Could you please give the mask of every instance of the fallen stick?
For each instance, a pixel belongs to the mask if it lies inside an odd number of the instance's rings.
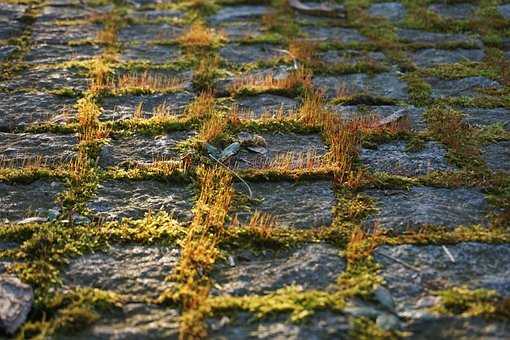
[[[409,269],[419,273],[421,272],[421,270],[403,261],[389,255],[384,254],[379,252],[376,252],[376,254],[380,255],[389,259]]]
[[[217,159],[213,156],[209,154],[209,158],[210,157],[219,164],[231,173],[237,178],[247,187],[249,193],[249,197],[251,201],[253,195],[250,187],[247,182],[243,179],[234,171]]]
[[[446,246],[442,245],[442,248],[446,254],[449,258],[452,263],[455,263],[456,262],[455,259],[451,253]]]

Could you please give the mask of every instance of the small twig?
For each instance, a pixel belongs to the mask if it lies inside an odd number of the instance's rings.
[[[456,261],[452,254],[451,253],[446,246],[442,245],[442,248],[452,263],[455,263]]]
[[[249,193],[249,197],[251,201],[253,195],[250,187],[247,182],[243,179],[234,171],[213,156],[209,154],[210,157],[219,164],[226,169],[242,182],[247,188]]]
[[[378,252],[377,253],[377,254],[387,258],[407,268],[416,272],[420,273],[421,271],[420,269],[409,264],[397,258]]]

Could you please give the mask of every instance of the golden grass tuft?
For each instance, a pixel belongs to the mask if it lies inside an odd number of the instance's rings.
[[[271,239],[274,233],[274,229],[278,227],[277,218],[269,214],[258,211],[254,211],[256,212],[251,216],[250,220],[246,226],[253,234],[262,239]]]
[[[134,92],[138,93],[140,92],[144,93],[161,92],[173,92],[182,89],[184,85],[183,80],[177,77],[168,75],[156,74],[145,70],[144,72],[135,72],[121,75],[118,79],[111,79],[106,83],[105,87],[116,93],[127,93]]]
[[[195,100],[189,104],[185,111],[186,117],[194,119],[200,119],[207,116],[211,114],[214,108],[215,98],[213,92],[210,90],[206,90],[201,92]]]
[[[224,131],[228,124],[228,120],[223,116],[219,114],[213,114],[210,118],[203,123],[201,128],[198,133],[197,138],[200,142],[205,143],[211,143],[221,135]]]
[[[252,75],[244,76],[235,80],[229,90],[234,94],[246,91],[259,93],[260,92],[268,92],[272,91],[285,92],[294,92],[301,89],[301,90],[311,88],[312,84],[311,79],[311,73],[303,67],[301,67],[289,73],[287,77],[282,78],[276,77],[272,74],[258,75]]]
[[[223,38],[220,33],[219,35],[214,29],[208,28],[202,23],[194,23],[191,27],[180,36],[177,40],[182,46],[187,47],[198,47],[200,48],[209,47],[219,43]]]

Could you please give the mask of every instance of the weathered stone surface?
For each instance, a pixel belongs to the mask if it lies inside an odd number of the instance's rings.
[[[28,6],[19,4],[11,3],[0,3],[0,21],[5,20],[17,20],[21,19],[24,15],[27,8],[27,7]]]
[[[239,295],[266,294],[281,288],[292,285],[297,285],[304,289],[325,289],[334,284],[336,279],[345,268],[345,262],[340,256],[338,250],[330,246],[319,244],[311,244],[304,247],[275,253],[270,252],[259,254],[248,252],[235,253],[233,257],[235,266],[231,266],[228,262],[223,262],[217,265],[213,273],[215,284],[213,295]]]
[[[64,88],[70,88],[79,91],[84,91],[88,88],[89,80],[86,75],[85,70],[79,69],[57,68],[32,68],[24,71],[10,80],[4,83],[0,83],[0,88],[5,87],[10,90],[28,89],[49,90],[56,90]]]
[[[360,33],[355,29],[339,27],[332,26],[328,27],[314,26],[305,26],[301,28],[302,32],[306,35],[308,39],[312,40],[334,42],[338,42],[346,44],[351,43],[358,43],[367,41],[367,38]]]
[[[141,20],[150,20],[165,19],[163,20],[179,19],[183,17],[184,13],[180,11],[176,10],[162,10],[154,9],[156,10],[133,11],[129,13],[129,17],[134,19]]]
[[[280,157],[291,154],[294,158],[299,157],[305,157],[307,154],[311,156],[321,156],[325,154],[327,149],[319,134],[301,135],[293,133],[265,133],[260,135],[264,138],[266,143],[264,155],[244,148],[242,148],[233,161],[236,168],[262,168],[266,167]],[[290,163],[288,167],[293,167]],[[297,168],[300,164],[295,164]]]
[[[360,116],[373,115],[377,117],[385,118],[403,109],[410,122],[412,130],[420,131],[426,129],[426,123],[423,116],[424,109],[412,106],[405,107],[388,105],[380,106],[363,106],[349,105],[347,106],[337,105],[330,108],[335,112],[341,115],[342,118],[350,120]]]
[[[432,98],[467,96],[475,96],[479,94],[479,90],[488,89],[498,89],[502,87],[498,82],[482,76],[476,76],[474,77],[470,77],[452,80],[448,80],[437,78],[427,78],[426,80],[432,87]]]
[[[248,183],[253,192],[253,200],[249,205],[245,211],[238,211],[237,215],[240,221],[247,221],[252,214],[256,211],[270,214],[275,217],[279,225],[285,227],[308,228],[329,225],[332,223],[332,212],[335,201],[335,195],[331,181],[322,180],[320,181],[306,181],[294,183],[290,182],[271,182],[270,186],[266,182]],[[247,189],[239,183],[238,190],[244,194],[247,194]]]
[[[398,74],[390,73],[381,73],[371,76],[361,73],[349,74],[338,76],[318,76],[314,77],[313,82],[314,86],[323,89],[328,98],[334,98],[338,92],[346,93],[351,95],[358,94],[368,94],[374,96],[391,98],[392,99],[407,99],[408,95],[407,86],[406,82],[401,79]]]
[[[185,31],[182,27],[166,24],[136,24],[134,25],[126,26],[120,30],[118,37],[119,41],[126,43],[146,43],[150,41],[157,40],[171,40],[176,38]]]
[[[483,45],[479,38],[475,36],[471,36],[466,34],[456,34],[442,33],[422,31],[413,29],[397,29],[397,34],[400,39],[405,42],[415,43],[428,45],[445,44],[467,44],[481,48]]]
[[[153,247],[134,245],[127,246],[113,246],[109,251],[85,255],[72,260],[64,271],[64,283],[68,286],[92,287],[127,294],[157,297],[162,291],[171,287],[173,283],[165,279],[171,272],[178,262],[179,252],[177,248]]]
[[[6,45],[4,46],[0,46],[0,62],[1,62],[8,58],[18,49],[16,46],[10,45]]]
[[[421,340],[430,339],[468,339],[472,340],[479,339],[500,339],[507,338],[510,333],[510,328],[509,324],[503,321],[491,320],[480,318],[444,317],[429,317],[418,319],[412,323],[405,329],[413,334],[412,338]]]
[[[506,4],[498,6],[498,11],[502,17],[508,20],[510,19],[510,4]]]
[[[330,50],[323,52],[318,53],[317,56],[318,59],[327,66],[333,67],[337,64],[355,65],[359,63],[366,62],[385,62],[387,58],[382,52],[366,52],[357,50],[347,49],[345,50]]]
[[[260,23],[256,21],[244,20],[237,20],[235,21],[230,21],[222,23],[222,25],[218,26],[218,30],[222,32],[227,36],[230,41],[243,40],[249,40],[258,36],[262,35],[262,27]]]
[[[178,339],[179,335],[179,327],[180,315],[178,310],[173,308],[141,303],[130,302],[122,306],[122,310],[102,316],[90,329],[71,336],[60,336],[58,338],[86,340],[92,339],[96,340],[109,339],[127,339],[131,340],[142,339]]]
[[[62,183],[48,180],[38,180],[29,184],[10,184],[0,183],[0,220],[18,221],[30,216],[38,216],[45,217],[49,209],[56,207],[55,200],[57,195],[62,192],[64,188]]]
[[[42,10],[38,18],[38,22],[45,22],[48,24],[56,20],[64,20],[81,19],[85,19],[89,17],[93,12],[81,7],[69,6],[45,6]]]
[[[423,49],[415,52],[411,55],[411,58],[416,65],[420,67],[429,67],[440,64],[451,64],[460,62],[465,61],[481,61],[485,56],[485,52],[480,49],[458,49],[452,50],[430,49]]]
[[[32,28],[32,40],[38,44],[59,44],[63,45],[72,41],[85,40],[94,40],[102,28],[102,25],[96,24],[74,25],[53,25],[35,24]]]
[[[443,248],[439,245],[413,246],[414,245],[383,246],[376,249],[375,254],[375,259],[381,266],[381,274],[396,303],[397,309],[402,315],[411,316],[419,316],[415,311],[426,308],[427,301],[433,301],[433,291],[462,286],[467,286],[472,289],[481,288],[495,290],[504,296],[508,296],[510,291],[510,264],[506,260],[510,254],[510,246],[506,244],[488,244],[469,242],[463,242],[458,244],[445,246],[456,262],[451,260]],[[419,273],[387,257],[388,256],[397,259],[419,270]]]
[[[402,20],[406,15],[406,11],[405,6],[397,2],[385,2],[381,3],[377,3],[373,4],[369,7],[368,14],[374,16],[383,17],[393,22],[397,22]]]
[[[415,176],[424,175],[432,171],[445,171],[454,169],[447,163],[445,158],[446,154],[446,150],[437,143],[433,142],[427,142],[422,150],[416,151],[406,151],[407,146],[405,142],[401,141],[380,145],[375,149],[370,149],[362,148],[360,155],[361,162],[370,169],[375,171],[386,172],[398,175]]]
[[[243,115],[247,115],[252,118],[259,118],[265,116],[272,116],[276,114],[288,114],[296,109],[298,105],[297,101],[290,98],[277,95],[267,94],[259,94],[261,95],[243,97],[239,98],[236,102]]]
[[[214,23],[221,22],[226,22],[236,20],[253,18],[260,17],[269,12],[269,7],[260,5],[242,5],[240,6],[225,6],[219,10],[216,14],[212,16],[209,20]]]
[[[490,144],[485,147],[482,151],[482,155],[488,167],[493,171],[510,172],[510,141],[501,141],[501,142]]]
[[[150,45],[142,44],[138,45],[127,46],[123,51],[120,57],[122,61],[129,62],[129,61],[148,62],[155,64],[159,64],[170,63],[175,62],[181,55],[181,51],[177,46],[172,46]]]
[[[221,57],[227,62],[233,64],[243,64],[257,62],[267,62],[275,58],[282,57],[286,54],[282,51],[283,47],[275,45],[265,44],[253,44],[247,45],[229,44],[219,50],[219,52]]]
[[[69,162],[75,156],[78,143],[78,138],[74,135],[63,135],[46,133],[34,134],[23,133],[17,134],[0,132],[0,162],[5,162],[8,164],[21,165],[25,162],[29,163],[34,160],[40,160],[45,164],[51,165],[60,163]]]
[[[75,46],[57,45],[40,44],[33,47],[28,53],[25,58],[26,61],[31,64],[55,64],[63,62],[84,60],[87,59],[91,59],[100,53],[102,49],[98,46],[86,45]]]
[[[117,165],[119,166],[139,164],[150,163],[156,160],[167,160],[180,158],[177,148],[178,143],[192,137],[195,133],[184,131],[176,131],[167,134],[153,137],[149,137],[137,135],[133,136],[110,140],[107,144],[103,145],[100,153],[99,164],[104,167]]]
[[[60,122],[68,120],[74,115],[74,111],[73,107],[75,99],[42,93],[37,92],[35,93],[13,93],[8,96],[4,96],[0,102],[0,131],[8,131],[18,127],[25,126],[36,123],[42,123],[50,121],[55,122]]]
[[[192,218],[191,209],[193,202],[193,191],[190,187],[183,184],[175,183],[162,183],[148,180],[140,181],[122,181],[112,180],[100,184],[94,198],[87,205],[97,216],[108,220],[119,219],[124,217],[137,218],[142,218],[148,211],[157,212],[162,210],[174,215],[178,220],[188,221]]]
[[[475,5],[469,3],[447,4],[442,4],[433,4],[429,6],[429,10],[442,16],[451,19],[462,20],[466,20],[470,19],[475,12],[477,8]]]
[[[477,126],[485,126],[495,124],[499,124],[503,126],[506,130],[510,130],[510,110],[503,108],[490,109],[474,108],[465,108],[461,110],[465,115],[464,120],[472,125]]]
[[[28,285],[23,283],[15,277],[2,274],[0,276],[0,330],[8,334],[14,334],[17,329],[24,323],[32,306],[33,300],[33,289]]]
[[[132,118],[138,106],[141,104],[141,108],[142,118],[149,118],[155,115],[158,106],[160,109],[164,108],[165,112],[169,112],[177,115],[181,114],[189,103],[194,99],[194,95],[188,92],[174,92],[176,93],[147,95],[129,95],[106,97],[102,100],[102,113],[100,117],[101,120],[122,120]]]
[[[23,26],[19,23],[11,21],[4,21],[0,20],[0,40],[7,40],[21,35],[23,31]]]
[[[236,314],[208,320],[209,332],[213,339],[287,339],[295,340],[302,339],[347,339],[349,330],[349,321],[346,315],[325,311],[318,311],[298,324],[289,321],[290,315],[276,315],[267,317],[261,320],[248,313],[236,313]]]
[[[434,225],[452,228],[461,225],[484,224],[488,223],[485,217],[489,207],[484,195],[477,189],[460,188],[452,189],[428,187],[413,187],[408,190],[389,189],[391,190],[370,189],[363,192],[375,200],[378,212],[370,216],[364,221],[364,225],[369,228],[378,227],[389,229],[398,233],[411,229],[415,230],[426,225]]]

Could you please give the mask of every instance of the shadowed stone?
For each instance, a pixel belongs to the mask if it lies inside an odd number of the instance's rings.
[[[473,340],[478,339],[501,339],[508,338],[510,331],[510,325],[502,321],[471,317],[470,318],[460,317],[449,317],[447,316],[435,317],[427,316],[413,321],[405,330],[413,333],[412,338],[421,340],[436,339],[469,339]]]
[[[29,184],[8,184],[0,183],[0,221],[6,220],[13,221],[18,221],[28,217],[37,216],[46,217],[48,210],[56,207],[55,200],[57,195],[61,193],[64,189],[63,185],[59,182],[44,180],[38,180]]]
[[[22,283],[17,277],[2,274],[0,277],[0,330],[8,334],[14,334],[19,327],[24,323],[32,306],[33,300],[33,290],[29,285]]]
[[[411,229],[415,230],[425,225],[434,225],[452,228],[460,225],[487,224],[485,216],[489,207],[484,195],[479,190],[464,188],[449,189],[445,188],[423,187],[413,187],[408,190],[389,189],[391,190],[370,189],[363,192],[375,200],[378,212],[365,219],[364,223],[365,227],[379,227],[401,233]]]
[[[146,10],[142,11],[134,11],[129,13],[130,18],[138,20],[152,20],[163,19],[167,20],[174,19],[179,19],[183,17],[184,13],[180,11],[174,10]]]
[[[103,111],[100,117],[101,120],[122,120],[132,118],[139,105],[141,104],[142,118],[149,118],[154,116],[155,112],[158,107],[164,107],[166,111],[169,111],[177,115],[181,114],[189,103],[194,99],[194,95],[188,92],[174,92],[176,93],[147,95],[128,95],[109,97],[104,98],[102,102]]]
[[[228,37],[230,41],[243,40],[249,40],[256,37],[261,35],[263,32],[262,27],[260,23],[255,21],[242,20],[240,21],[229,21],[224,23],[218,27],[218,30],[224,33]]]
[[[311,26],[305,26],[301,28],[302,32],[306,34],[308,39],[313,40],[333,42],[338,42],[346,44],[351,43],[355,43],[364,42],[368,39],[360,33],[355,29],[339,27],[329,26],[331,27]]]
[[[337,95],[338,91],[343,91],[351,95],[366,94],[379,97],[384,97],[392,99],[407,99],[408,95],[407,86],[406,82],[400,79],[399,75],[392,73],[382,73],[371,76],[366,74],[359,73],[355,74],[349,74],[337,76],[318,76],[314,77],[313,82],[314,86],[323,89],[328,98],[333,98]]]
[[[84,70],[62,68],[54,69],[50,68],[46,69],[31,68],[24,71],[10,80],[4,83],[0,83],[0,88],[3,86],[10,90],[28,89],[47,90],[56,90],[64,88],[69,88],[78,91],[85,91],[89,85],[89,79],[87,78],[86,71]]]
[[[368,13],[370,16],[374,16],[383,17],[393,22],[397,22],[402,20],[406,15],[406,10],[405,6],[397,2],[385,2],[381,3],[372,4],[369,8]]]
[[[253,5],[243,5],[239,6],[226,6],[222,8],[214,15],[210,19],[211,22],[225,22],[237,20],[254,18],[263,16],[269,12],[269,7],[265,6]]]
[[[118,37],[119,41],[126,43],[144,43],[155,40],[172,40],[176,38],[184,32],[184,28],[167,24],[137,24],[124,27],[120,30]]]
[[[290,153],[295,157],[303,157],[308,154],[316,156],[322,156],[328,151],[319,134],[301,135],[293,133],[265,133],[260,135],[266,140],[265,154],[258,153],[242,148],[233,161],[236,168],[263,168],[269,164],[277,158]]]
[[[465,108],[461,110],[465,115],[464,120],[470,124],[473,125],[482,127],[494,124],[499,124],[503,126],[506,130],[510,130],[510,110],[503,108],[490,109],[476,108]]]
[[[510,20],[510,4],[506,4],[498,6],[498,11],[502,17],[508,20]]]
[[[376,117],[385,118],[401,110],[405,113],[410,121],[412,130],[422,131],[427,127],[423,116],[424,109],[412,106],[407,107],[387,105],[381,106],[363,106],[349,105],[347,106],[337,105],[332,107],[333,111],[339,113],[342,118],[350,120],[360,116],[362,117],[368,115],[375,115]]]
[[[179,153],[177,149],[178,143],[186,140],[195,134],[191,132],[181,131],[176,131],[167,134],[153,137],[148,137],[137,135],[133,137],[129,137],[111,140],[107,144],[103,146],[100,153],[99,164],[103,167],[113,166],[117,165],[119,166],[139,164],[150,163],[156,160],[167,160],[179,158]]]
[[[306,181],[294,183],[290,182],[262,182],[248,183],[253,192],[253,201],[242,211],[238,211],[237,215],[240,221],[247,221],[254,212],[257,211],[270,214],[276,218],[278,224],[284,227],[307,228],[330,225],[332,222],[332,211],[335,204],[335,195],[331,182],[326,180],[319,181]],[[239,192],[246,194],[248,190],[240,184],[237,187]]]
[[[14,52],[18,50],[18,47],[16,46],[10,45],[6,45],[4,46],[0,46],[0,62],[1,62],[10,57]]]
[[[368,149],[362,148],[360,158],[363,164],[373,171],[385,172],[397,175],[414,176],[426,175],[428,173],[434,171],[443,171],[454,170],[448,164],[445,158],[446,152],[443,147],[434,142],[429,142],[425,143],[424,148],[417,151],[406,151],[406,142],[400,141],[380,145],[373,149]]]
[[[411,58],[416,65],[420,67],[429,67],[440,64],[451,64],[460,62],[465,61],[481,61],[485,56],[485,51],[478,49],[459,49],[451,50],[429,49],[423,49],[415,52],[411,55]]]
[[[288,114],[297,108],[297,101],[290,98],[277,95],[267,94],[260,94],[260,95],[241,97],[236,102],[240,110],[244,112],[253,118],[259,118],[267,115],[272,116],[281,113]]]
[[[94,40],[102,28],[102,25],[97,24],[75,25],[61,26],[63,25],[47,25],[35,24],[32,28],[32,40],[38,44],[56,44],[65,45],[71,41],[86,40]]]
[[[466,20],[470,19],[475,12],[477,8],[475,5],[467,3],[460,3],[458,4],[433,4],[429,6],[429,10],[444,17],[451,19],[460,20]]]
[[[435,303],[427,306],[427,300],[433,300],[433,291],[446,289],[459,286],[467,286],[471,289],[483,288],[497,291],[498,293],[508,297],[510,290],[510,263],[506,260],[510,255],[510,244],[488,244],[469,242],[464,242],[453,245],[445,245],[455,261],[453,262],[441,246],[437,245],[413,246],[414,245],[382,246],[375,250],[375,259],[381,266],[381,274],[396,303],[397,309],[401,316],[420,317],[425,311],[426,307],[432,307]],[[393,260],[379,254],[386,255],[401,261],[419,270],[419,272],[412,270]]]
[[[267,62],[272,59],[285,56],[285,53],[281,51],[283,47],[269,44],[251,44],[247,45],[229,44],[219,50],[220,55],[226,62],[234,64],[243,64],[257,62]]]
[[[27,6],[25,5],[10,3],[0,3],[0,21],[17,20],[21,20],[24,15],[27,8]]]
[[[124,217],[137,218],[143,218],[148,211],[157,212],[161,210],[174,215],[178,220],[189,221],[192,216],[191,212],[193,196],[193,190],[184,184],[176,183],[162,183],[150,180],[138,181],[120,181],[114,180],[102,183],[98,187],[97,193],[91,202],[88,203],[88,208],[94,211],[98,217],[109,220],[120,219]]]
[[[63,135],[46,133],[34,134],[23,133],[17,134],[0,132],[0,161],[5,162],[10,165],[18,166],[22,166],[26,160],[29,165],[31,160],[41,160],[44,164],[53,165],[68,162],[75,157],[78,143],[78,138],[74,135]]]
[[[93,12],[81,7],[67,6],[47,6],[42,9],[41,14],[37,17],[38,22],[45,21],[49,24],[49,22],[57,20],[66,20],[81,19],[85,19],[91,16]]]
[[[493,171],[510,172],[510,141],[501,141],[501,142],[490,144],[485,147],[482,151],[482,155],[488,167]]]
[[[498,82],[482,76],[477,76],[451,80],[449,80],[438,78],[427,78],[426,80],[432,87],[432,97],[435,98],[449,97],[470,96],[475,96],[480,94],[479,90],[488,89],[498,89],[502,87]]]
[[[140,44],[142,45],[130,46],[126,47],[123,51],[120,57],[122,61],[128,62],[129,61],[148,62],[156,64],[160,64],[169,63],[175,62],[181,55],[181,51],[178,47],[174,46],[170,46],[152,45]]]
[[[82,256],[72,260],[64,271],[64,281],[67,286],[91,287],[118,292],[123,294],[142,295],[156,297],[163,291],[175,285],[165,279],[173,270],[179,260],[179,252],[177,248],[153,247],[133,245],[127,246],[115,246],[107,251]]]
[[[382,52],[363,52],[363,51],[347,49],[348,50],[329,50],[325,52],[318,53],[317,58],[325,64],[325,66],[333,66],[336,64],[340,64],[355,65],[362,62],[385,62],[387,59]]]
[[[399,39],[405,42],[423,44],[427,45],[446,44],[469,44],[481,48],[483,47],[483,43],[475,36],[469,36],[465,34],[458,34],[440,33],[423,31],[412,29],[398,29],[397,32]]]
[[[345,262],[336,248],[322,244],[311,244],[300,248],[278,252],[266,252],[258,255],[248,251],[234,254],[233,258],[235,263],[233,267],[228,263],[224,262],[218,264],[213,273],[213,277],[216,283],[212,293],[216,295],[241,295],[266,294],[290,285],[297,285],[304,289],[312,289],[323,290],[334,284],[336,279],[345,268]]]
[[[19,23],[12,21],[4,21],[0,20],[0,40],[6,40],[10,39],[15,38],[23,33],[23,26]]]
[[[32,48],[25,58],[26,61],[31,64],[54,64],[71,61],[76,61],[88,59],[92,59],[101,52],[101,48],[97,46],[86,45],[74,46],[41,44]]]
[[[160,339],[178,339],[179,335],[180,315],[178,310],[167,306],[152,305],[143,303],[128,302],[122,306],[122,310],[108,314],[102,313],[101,319],[97,321],[87,330],[71,336],[66,336],[62,338],[85,340],[120,339],[128,339],[132,340],[141,339],[147,339],[151,340]]]
[[[7,96],[4,96],[0,102],[0,131],[9,131],[17,127],[23,127],[32,124],[50,122],[57,123],[67,121],[74,116],[74,107],[75,99],[37,92],[35,93],[12,93]]]

